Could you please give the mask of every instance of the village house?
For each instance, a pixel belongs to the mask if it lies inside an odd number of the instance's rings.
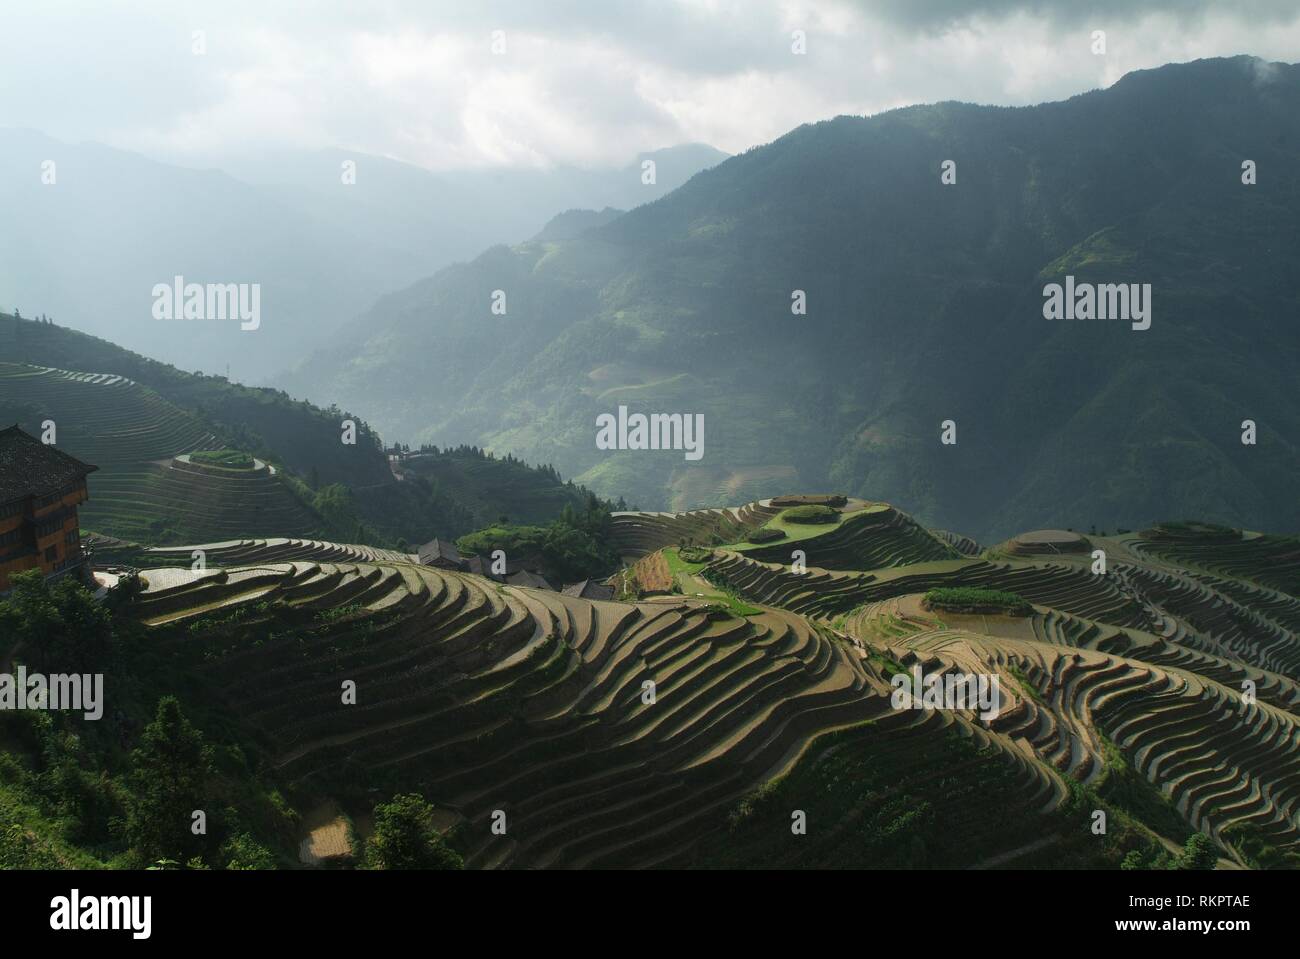
[[[53,446],[44,444],[15,425],[0,431],[0,594],[9,591],[12,574],[39,568],[49,577],[68,575],[84,575],[86,558],[81,546],[78,506],[88,499],[87,476],[98,468],[82,462]]]
[[[565,586],[561,592],[565,595],[593,600],[612,600],[614,596],[614,589],[606,584],[588,579]]]
[[[475,555],[463,556],[453,544],[445,540],[435,538],[418,549],[419,564],[445,569],[476,574],[503,584],[554,591],[554,587],[539,573],[522,567],[514,563],[507,563],[505,574],[492,572],[492,561]]]
[[[520,570],[507,576],[505,581],[508,585],[554,591],[554,587],[540,574],[527,570]]]
[[[423,565],[462,571],[466,570],[466,563],[457,549],[451,542],[435,538],[419,548],[418,553],[419,563]]]

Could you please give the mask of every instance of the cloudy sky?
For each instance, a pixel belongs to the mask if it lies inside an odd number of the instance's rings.
[[[974,0],[577,0],[290,2],[251,0],[125,2],[46,0],[5,10],[0,37],[0,125],[32,128],[67,141],[93,140],[182,163],[203,165],[259,148],[335,147],[394,157],[437,170],[486,166],[621,165],[639,152],[695,140],[733,153],[772,139],[803,122],[944,99],[1015,105],[1057,99],[1112,83],[1126,72],[1171,61],[1244,53],[1290,62],[1300,59],[1300,4],[1292,0],[1150,0]],[[805,31],[807,54],[792,54],[792,32]],[[1106,31],[1106,54],[1092,53],[1092,31]],[[504,33],[505,52],[492,51],[494,30]],[[203,54],[195,53],[195,31],[202,31]]]

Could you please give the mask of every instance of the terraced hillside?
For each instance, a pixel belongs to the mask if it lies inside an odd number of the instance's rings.
[[[303,560],[329,562],[417,562],[416,555],[360,544],[343,544],[319,540],[282,538],[260,539],[240,539],[180,546],[147,547],[134,543],[92,534],[88,539],[98,565],[171,568],[194,566],[196,550],[202,553],[204,563],[222,567]]]
[[[42,421],[52,420],[57,428],[56,445],[104,470],[165,459],[197,449],[211,448],[217,438],[196,418],[135,381],[115,374],[77,372],[5,362],[0,364],[0,408],[20,413],[19,423],[39,435]]]
[[[98,466],[88,503],[82,508],[82,527],[118,538],[147,543],[172,543],[222,539],[260,531],[303,537],[320,532],[320,521],[264,463],[247,470],[222,469],[190,462],[187,453],[224,446],[218,435],[199,418],[134,381],[115,374],[75,372],[3,362],[0,375],[0,419],[14,419],[35,435],[42,435],[44,422],[53,421],[57,447]]]
[[[666,546],[685,545],[712,546],[730,544],[754,559],[789,561],[792,548],[804,551],[806,562],[830,569],[865,569],[952,558],[960,555],[955,546],[918,525],[913,519],[888,504],[840,497],[831,522],[801,523],[790,517],[799,507],[796,497],[777,498],[756,501],[737,508],[705,509],[679,513],[627,512],[614,514],[612,538],[623,555],[634,558]]]
[[[871,717],[885,706],[880,678],[845,645],[801,618],[773,609],[749,618],[721,616],[701,603],[625,604],[587,601],[546,591],[498,586],[480,578],[405,564],[322,564],[301,561],[193,575],[183,570],[155,570],[137,611],[144,622],[172,635],[178,657],[195,655],[193,624],[203,627],[202,677],[276,751],[278,767],[294,780],[345,793],[385,782],[413,782],[460,818],[471,865],[645,865],[679,856],[752,787],[789,767],[817,734]],[[357,705],[341,705],[339,690],[344,679],[357,682]],[[504,810],[509,826],[505,837],[490,831],[493,810]],[[645,700],[646,682],[654,682],[654,702]]]
[[[684,514],[623,514],[615,520],[622,547],[660,594],[635,602],[595,602],[414,565],[402,555],[293,539],[208,544],[208,571],[151,570],[136,612],[168,654],[191,668],[261,744],[296,792],[364,815],[375,794],[415,788],[436,805],[469,866],[1103,866],[1175,864],[1193,833],[1208,835],[1224,868],[1256,863],[1243,849],[1267,848],[1271,863],[1300,863],[1300,664],[1295,657],[1300,601],[1245,577],[1183,569],[1143,554],[1148,533],[1088,539],[1111,558],[1107,573],[1094,573],[1092,552],[1067,551],[1002,560],[954,556],[959,533],[939,540],[890,507],[849,501],[838,518],[799,542],[842,563],[868,555],[879,567],[799,570],[754,556],[773,547],[745,539],[783,514],[770,503]],[[982,676],[994,683],[993,713],[971,702],[900,709],[891,696],[897,676]],[[1012,592],[1029,602],[1020,615],[952,611],[932,605],[926,593],[944,587]],[[1089,828],[1099,808],[1112,824],[1100,837]],[[340,695],[355,682],[355,705]]]
[[[756,529],[780,513],[780,509],[771,505],[770,500],[754,502],[738,508],[712,508],[677,513],[621,512],[614,514],[612,535],[615,544],[624,555],[638,556],[665,546],[683,544],[705,545],[734,541],[743,537],[749,530]]]
[[[1134,543],[1134,548],[1148,555],[1165,558],[1178,564],[1220,572],[1231,577],[1251,579],[1263,585],[1295,595],[1300,595],[1300,537],[1264,535],[1206,524],[1163,524],[1144,531]]]

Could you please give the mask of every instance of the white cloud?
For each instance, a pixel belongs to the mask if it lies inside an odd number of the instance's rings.
[[[1077,5],[1008,0],[975,4],[780,0],[661,0],[447,3],[392,2],[369,9],[352,5],[272,4],[227,0],[219,4],[106,6],[62,3],[9,13],[0,40],[0,118],[70,140],[97,140],[155,155],[198,163],[262,148],[335,146],[405,159],[434,169],[480,166],[610,165],[627,162],[635,152],[686,141],[703,141],[735,153],[801,124],[845,113],[870,113],[909,103],[953,99],[1025,105],[1108,85],[1130,70],[1200,57],[1249,53],[1292,62],[1300,49],[1300,11],[1269,3],[1269,27],[1231,3],[1162,4],[1165,13],[1127,14],[1127,4],[1100,3],[1101,16],[1076,14]],[[1088,36],[1093,28],[1107,30],[1107,56],[1092,56]],[[494,57],[488,46],[493,28],[507,31],[508,54]],[[790,53],[790,30],[808,31],[808,55]],[[190,32],[207,30],[208,55],[190,55]]]

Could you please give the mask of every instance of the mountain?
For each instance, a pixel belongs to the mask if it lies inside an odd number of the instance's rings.
[[[1082,525],[1131,528],[1186,515],[1248,528],[1296,529],[1300,520],[1292,482],[1300,468],[1295,275],[1300,257],[1300,189],[1289,173],[1300,161],[1300,67],[1236,56],[1131,73],[1107,89],[1023,109],[941,103],[807,125],[701,173],[667,196],[578,235],[496,247],[382,299],[306,362],[293,381],[360,410],[386,434],[413,442],[474,443],[556,467],[604,495],[623,495],[646,508],[714,505],[798,489],[828,489],[896,502],[930,524],[992,541],[1069,516]],[[597,449],[596,418],[622,406],[641,412],[704,414],[705,454]],[[1089,284],[1151,284],[1151,327],[1140,331],[1129,320],[1046,320],[1044,288],[1069,278]],[[807,315],[792,314],[792,294],[806,292]],[[956,422],[956,445],[940,443],[946,420]],[[1243,420],[1256,422],[1257,443],[1243,444]],[[941,182],[945,160],[955,161],[956,183]],[[1246,160],[1256,164],[1258,183],[1242,183]],[[492,313],[495,290],[505,293],[506,314]]]
[[[219,169],[189,169],[100,145],[64,143],[30,130],[0,129],[0,207],[6,227],[0,234],[0,308],[47,312],[59,322],[105,337],[187,369],[226,373],[246,382],[263,383],[303,360],[303,341],[317,341],[371,305],[381,294],[406,285],[454,261],[473,257],[495,242],[522,242],[563,209],[595,203],[626,208],[657,198],[726,155],[694,143],[649,153],[624,168],[592,171],[569,168],[434,173],[390,159],[333,151],[249,153]],[[260,327],[250,332],[231,321],[158,321],[152,314],[155,284],[171,284],[178,274],[188,282],[260,285]],[[641,161],[655,160],[656,183],[642,184]],[[343,161],[355,162],[355,184],[343,185]]]
[[[607,224],[621,216],[624,211],[608,207],[600,211],[581,209],[568,210],[552,218],[532,240],[536,242],[553,242],[573,239],[585,232]]]
[[[537,467],[472,448],[428,449],[410,457],[399,481],[378,437],[365,422],[346,410],[319,408],[274,389],[243,386],[221,376],[190,374],[75,330],[0,313],[0,424],[18,424],[34,435],[42,435],[44,422],[53,421],[57,446],[100,468],[90,483],[91,499],[82,511],[83,526],[90,531],[149,546],[237,539],[320,536],[382,546],[424,542],[435,536],[453,538],[494,523],[504,515],[520,523],[545,523],[560,517],[566,508],[585,509],[588,493],[548,467]],[[247,470],[215,469],[191,458],[196,451],[235,449],[258,459]],[[356,423],[356,443],[340,442],[347,419]]]

